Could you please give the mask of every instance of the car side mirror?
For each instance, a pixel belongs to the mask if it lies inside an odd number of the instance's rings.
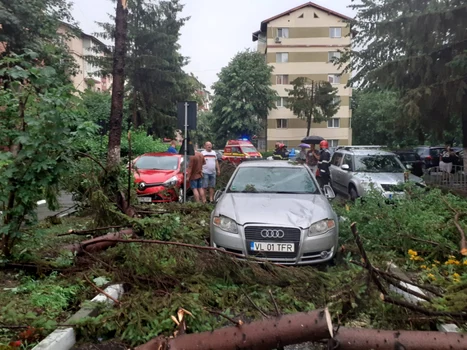
[[[343,164],[341,167],[341,169],[348,171],[350,170],[350,166],[347,164]]]
[[[324,185],[323,188],[324,193],[326,197],[330,200],[335,198],[336,197],[335,193],[330,185]]]
[[[223,190],[217,190],[214,195],[214,203],[217,203],[218,199],[221,197],[224,192],[225,189],[221,189]]]

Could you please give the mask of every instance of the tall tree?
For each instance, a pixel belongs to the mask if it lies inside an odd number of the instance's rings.
[[[113,58],[113,77],[112,92],[111,107],[109,123],[109,135],[107,159],[107,165],[108,169],[117,169],[120,165],[120,151],[122,127],[124,91],[125,73],[125,65],[127,29],[127,0],[117,0],[115,30],[115,48]]]
[[[267,121],[267,116],[270,110],[274,108],[277,94],[271,87],[271,73],[273,68],[267,65],[262,54],[248,50],[239,53],[231,60],[228,66],[224,67],[218,75],[219,79],[213,86],[214,94],[212,109],[213,115],[212,126],[220,138],[236,138],[242,135],[247,135],[251,136],[260,133]]]
[[[179,52],[180,47],[178,43],[180,36],[180,30],[188,18],[180,18],[180,14],[183,8],[179,0],[167,0],[163,1],[149,0],[133,0],[128,3],[128,49],[126,57],[126,68],[127,86],[130,108],[130,118],[134,128],[144,125],[157,137],[167,136],[172,137],[176,126],[176,103],[187,99],[192,95],[194,88],[183,69],[187,62],[187,58],[182,56]],[[110,39],[115,31],[115,25],[111,23],[99,23],[104,31],[98,35],[106,39]],[[109,69],[109,56],[102,59],[94,59],[99,66],[104,67],[104,72]]]
[[[348,48],[341,59],[341,65],[351,62],[346,69],[356,72],[349,84],[356,83],[368,88],[385,88],[399,91],[406,117],[414,119],[424,132],[441,136],[443,132],[453,129],[462,122],[463,130],[463,145],[467,148],[467,96],[465,91],[467,84],[467,32],[465,22],[467,15],[467,5],[465,0],[369,0],[357,5],[350,6],[358,11],[355,20],[351,23],[355,37],[352,46],[364,48],[358,51]]]
[[[307,132],[306,136],[310,135],[311,126],[312,122],[320,123],[326,121],[337,113],[339,108],[340,102],[337,98],[337,88],[332,87],[330,83],[326,81],[318,81],[310,80],[307,78],[300,77],[292,81],[293,89],[287,89],[289,95],[288,102],[288,106],[298,118],[305,120],[307,124]]]

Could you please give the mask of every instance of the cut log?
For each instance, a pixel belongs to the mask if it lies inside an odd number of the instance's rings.
[[[192,334],[186,334],[173,338],[158,337],[145,344],[138,347],[134,350],[204,350],[208,349],[237,350],[244,349],[267,350],[277,348],[288,345],[312,341],[317,341],[332,338],[333,332],[330,314],[326,308],[305,313],[297,313],[289,315],[284,315],[276,318],[257,321],[246,324],[218,329],[211,332],[207,332]]]
[[[463,350],[467,349],[467,338],[463,334],[431,331],[394,331],[388,330],[366,329],[340,327],[333,340],[338,342],[338,349],[343,350],[368,350],[372,349],[385,350],[403,349],[418,350]]]
[[[112,246],[115,246],[120,241],[126,237],[133,238],[137,237],[133,230],[134,229],[127,229],[114,233],[109,233],[103,236],[84,241],[70,245],[64,247],[65,250],[68,250],[79,255],[84,253],[84,251],[89,252],[95,252],[104,250]]]

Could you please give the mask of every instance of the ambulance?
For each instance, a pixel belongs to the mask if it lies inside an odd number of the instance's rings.
[[[262,156],[249,140],[229,140],[226,144],[224,149],[224,153],[222,159],[224,161],[230,162],[238,164],[247,159],[262,159]]]

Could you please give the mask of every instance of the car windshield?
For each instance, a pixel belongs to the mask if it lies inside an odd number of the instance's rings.
[[[304,167],[246,167],[238,169],[227,192],[262,193],[274,193],[315,194],[320,193],[310,173]]]
[[[245,153],[256,153],[257,151],[254,147],[248,146],[241,146],[242,151]]]
[[[384,173],[401,173],[406,170],[401,163],[398,158],[394,155],[365,155],[363,156],[355,156],[355,160],[356,162],[355,166],[356,172],[361,172]]]
[[[171,156],[142,156],[136,161],[134,165],[137,169],[156,170],[177,170],[178,166],[179,158]]]

